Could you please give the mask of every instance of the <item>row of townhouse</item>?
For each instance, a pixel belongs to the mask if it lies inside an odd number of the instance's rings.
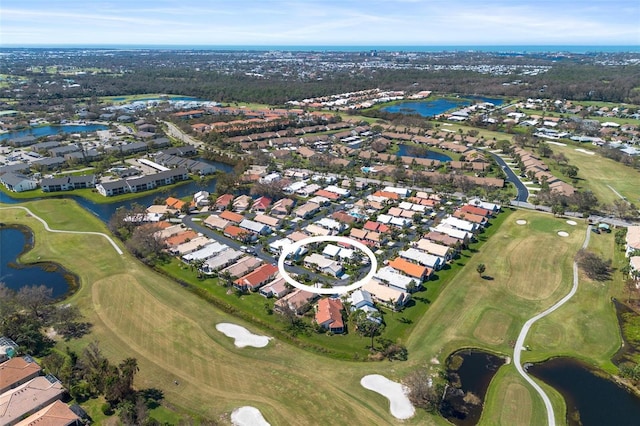
[[[60,381],[51,375],[43,376],[41,367],[29,356],[17,356],[0,363],[0,424],[10,426],[14,425],[23,426],[40,424],[61,426],[78,425],[84,424],[80,416],[67,405],[61,401],[65,391]],[[85,418],[85,415],[79,407],[72,407]]]
[[[187,169],[181,168],[176,168],[136,178],[119,180],[107,182],[103,182],[96,184],[96,188],[99,193],[104,196],[111,196],[128,193],[136,193],[175,183],[189,178]]]

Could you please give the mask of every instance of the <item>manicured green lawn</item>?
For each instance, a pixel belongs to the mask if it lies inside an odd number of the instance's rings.
[[[640,200],[640,171],[603,157],[597,154],[591,155],[576,151],[576,148],[589,150],[593,146],[580,146],[571,144],[565,147],[550,145],[554,153],[563,153],[569,160],[569,164],[577,166],[579,170],[578,178],[580,178],[579,187],[591,190],[600,202],[610,204],[619,197],[613,192],[609,185],[632,202],[638,204]],[[553,163],[552,159],[546,162]]]
[[[584,239],[586,225],[570,226],[563,219],[536,212],[520,211],[501,215],[482,237],[488,239],[481,247],[473,246],[438,280],[427,283],[424,304],[426,311],[413,317],[410,327],[397,321],[397,317],[414,315],[410,311],[385,315],[391,333],[397,333],[410,349],[408,362],[357,362],[334,359],[295,347],[277,337],[265,348],[235,348],[231,339],[216,331],[215,324],[225,321],[240,324],[257,334],[271,334],[246,320],[223,312],[173,281],[149,269],[127,254],[120,256],[103,238],[87,235],[53,234],[44,231],[42,225],[19,210],[0,210],[1,222],[26,224],[36,232],[36,247],[21,259],[26,262],[38,258],[55,261],[80,275],[82,287],[69,301],[77,304],[93,326],[91,334],[80,340],[59,343],[79,351],[89,342],[98,339],[105,354],[116,362],[127,356],[137,357],[140,369],[135,386],[163,389],[167,403],[187,414],[215,419],[241,405],[257,406],[271,424],[350,424],[356,418],[364,424],[395,424],[384,398],[362,388],[358,382],[363,375],[377,373],[398,381],[416,367],[443,361],[452,352],[463,347],[477,347],[510,356],[513,343],[524,321],[552,304],[567,293],[571,285],[573,257]],[[548,318],[541,328],[532,330],[527,342],[533,350],[525,355],[541,358],[557,352],[572,354],[607,368],[606,358],[619,342],[602,288],[585,280],[574,300]],[[507,366],[500,370],[490,387],[482,424],[496,424],[494,420],[541,424],[546,417],[537,398]],[[43,200],[24,204],[48,221],[52,228],[107,232],[104,224],[69,200]],[[262,296],[241,296],[251,304],[257,321],[268,318]],[[443,419],[420,412],[405,424],[447,424]],[[481,278],[475,269],[478,263],[486,263],[489,279]],[[183,277],[195,274],[176,263],[172,267]],[[592,236],[605,238],[593,247],[605,251],[609,234]],[[559,414],[563,411],[562,402],[552,395]],[[562,229],[571,235],[563,239],[556,234]],[[530,414],[516,411],[519,407],[531,407]],[[224,288],[203,280],[213,290]],[[518,405],[506,405],[506,395]],[[339,343],[339,336],[322,336]],[[527,220],[527,225],[517,225],[515,220]],[[579,319],[586,321],[589,327],[583,326]]]

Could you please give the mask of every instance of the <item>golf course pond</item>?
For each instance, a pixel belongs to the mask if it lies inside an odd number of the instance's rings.
[[[640,398],[621,386],[607,378],[608,374],[594,369],[573,358],[559,357],[529,366],[527,370],[531,375],[543,381],[558,391],[564,398],[567,408],[567,421],[570,426],[611,425],[621,426],[638,424],[640,417]]]
[[[16,291],[24,286],[33,285],[44,285],[51,289],[53,298],[61,298],[67,296],[77,288],[78,280],[76,276],[59,265],[51,262],[40,262],[32,264],[22,264],[18,262],[18,258],[34,246],[34,234],[28,227],[8,226],[0,224],[0,281],[9,288]]]
[[[467,426],[476,425],[480,419],[482,413],[484,398],[490,383],[498,369],[505,363],[505,358],[477,349],[463,349],[450,355],[446,361],[448,385],[439,410],[441,415],[454,424],[460,426]]]

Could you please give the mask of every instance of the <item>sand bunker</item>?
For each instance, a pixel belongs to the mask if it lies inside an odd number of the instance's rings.
[[[576,224],[578,223],[572,220],[567,220],[566,223],[569,225],[574,226],[578,225]]]
[[[381,375],[373,374],[375,375],[368,375],[363,377],[360,382],[363,387],[378,393],[382,395],[388,399],[390,403],[390,413],[396,418],[401,420],[411,418],[415,413],[415,409],[407,396],[408,390],[405,385],[392,381]]]
[[[558,235],[562,237],[568,237],[569,235],[570,234],[564,231],[560,231],[556,233],[558,234]]]
[[[516,224],[520,225],[524,225],[528,223],[527,222],[526,220],[519,219],[521,220],[517,220],[516,223]]]
[[[586,150],[584,149],[578,148],[574,150],[585,154],[591,155],[595,155],[595,152]]]
[[[252,333],[244,327],[235,324],[227,323],[220,323],[216,325],[216,329],[227,336],[235,339],[235,346],[241,348],[248,346],[260,348],[267,346],[268,343],[271,338],[266,336],[258,335]]]
[[[231,414],[231,421],[234,426],[271,426],[264,418],[261,413],[257,408],[250,406],[244,406],[234,410]]]

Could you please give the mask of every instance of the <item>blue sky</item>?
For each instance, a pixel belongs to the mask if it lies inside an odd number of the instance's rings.
[[[125,0],[118,1],[82,0],[0,0],[0,45],[59,44],[89,45],[93,44],[232,45],[640,45],[640,1],[634,0],[350,0]]]

